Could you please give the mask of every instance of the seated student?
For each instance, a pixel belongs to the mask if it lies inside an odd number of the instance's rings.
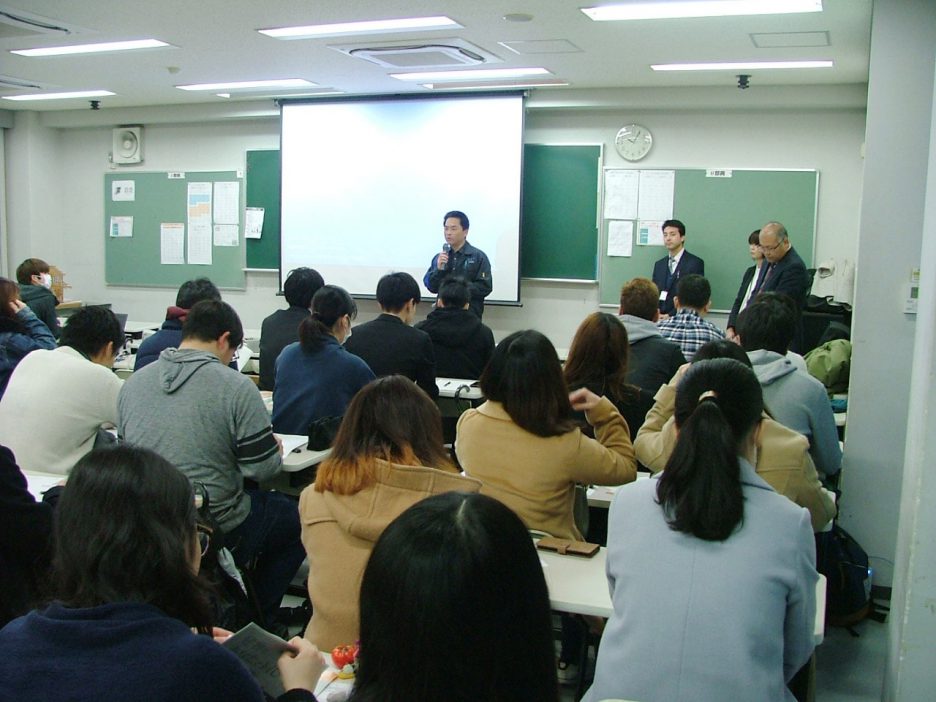
[[[20,287],[20,298],[49,329],[53,336],[57,339],[60,335],[60,327],[56,311],[59,301],[51,290],[52,280],[49,263],[37,258],[28,258],[17,267],[16,277]]]
[[[594,682],[584,698],[588,702],[617,698],[655,702],[746,700],[778,702],[794,699],[785,685],[812,655],[816,600],[815,546],[808,512],[780,496],[754,472],[755,437],[764,411],[759,383],[751,370],[733,359],[721,358],[692,364],[677,389],[675,412],[678,440],[662,474],[618,490],[609,513],[607,571],[613,608],[598,654]]]
[[[49,579],[47,573],[51,552],[52,507],[48,504],[36,501],[27,489],[27,482],[17,465],[13,453],[6,447],[0,445],[0,629],[13,618],[26,613],[38,602],[41,585]]]
[[[579,327],[572,341],[563,370],[563,374],[567,385],[572,391],[585,386],[597,395],[606,397],[612,401],[627,422],[632,442],[653,403],[653,396],[645,390],[627,382],[629,342],[626,329],[618,318],[608,313],[596,312],[586,317]],[[582,414],[580,424],[585,422]]]
[[[800,434],[773,420],[765,412],[754,438],[757,449],[755,471],[780,494],[810,511],[814,530],[821,530],[835,515],[835,504],[822,487],[813,462],[809,454],[809,442]],[[676,442],[676,428],[673,416],[677,386],[688,368],[688,363],[680,369],[670,382],[658,391],[655,404],[649,413],[634,442],[637,459],[652,472],[663,470]],[[715,358],[733,358],[751,368],[751,363],[746,353],[735,343],[725,340],[707,342],[696,352],[693,362]]]
[[[826,475],[835,475],[840,469],[842,456],[834,417],[825,386],[807,372],[798,369],[785,355],[796,332],[797,320],[789,305],[775,297],[757,300],[738,315],[737,330],[742,348],[747,351],[754,370],[763,388],[764,400],[772,417],[782,424],[806,437],[809,441],[811,455],[817,469]]]
[[[388,526],[378,541],[364,572],[361,594],[361,657],[350,702],[557,702],[558,698],[547,589],[540,560],[522,522],[498,501],[477,494],[449,493],[428,498],[410,508]]]
[[[58,505],[54,528],[55,550],[52,605],[15,620],[0,631],[0,700],[69,700],[75,702],[94,702],[190,700],[211,701],[242,700],[260,702],[265,699],[260,687],[237,657],[213,640],[208,585],[197,576],[207,534],[197,529],[193,490],[188,480],[163,458],[149,451],[124,446],[91,452],[75,465]],[[287,692],[279,699],[314,700],[312,693],[325,664],[317,649],[297,637],[290,642],[298,651],[296,656],[284,652],[277,663]]]
[[[358,586],[373,545],[386,526],[409,506],[430,495],[453,490],[476,493],[481,483],[457,474],[442,443],[440,412],[436,405],[408,379],[395,374],[375,380],[360,391],[349,406],[330,457],[319,467],[315,484],[303,490],[299,506],[303,541],[309,561],[308,591],[314,611],[304,636],[325,651],[337,646],[359,640]]]
[[[622,286],[620,298],[619,317],[627,332],[630,348],[628,381],[650,393],[654,393],[671,378],[676,371],[686,360],[679,346],[663,337],[656,324],[659,317],[658,301],[660,292],[651,280],[644,278],[635,278]]]
[[[414,381],[434,400],[438,395],[435,362],[432,340],[425,332],[411,327],[421,295],[418,284],[412,276],[404,272],[385,274],[378,283],[376,295],[382,314],[375,319],[354,328],[353,333],[345,345],[348,351],[362,358],[377,376],[401,374]]]
[[[677,284],[674,301],[676,313],[673,317],[660,321],[657,325],[663,337],[679,345],[686,359],[691,361],[693,355],[704,343],[725,338],[725,334],[713,324],[702,318],[708,313],[711,302],[711,288],[709,283],[702,275],[692,274],[680,278]]]
[[[494,350],[494,338],[491,329],[482,323],[479,316],[469,310],[470,293],[468,285],[462,278],[446,278],[439,288],[439,300],[436,308],[431,311],[425,320],[418,323],[414,327],[428,333],[433,343],[437,376],[455,378],[478,379]]]
[[[245,477],[261,483],[281,471],[281,447],[272,430],[268,411],[254,383],[246,376],[226,367],[243,339],[243,328],[235,310],[222,301],[207,300],[196,303],[187,315],[178,349],[166,349],[156,362],[129,376],[119,397],[119,435],[127,443],[157,451],[191,480],[204,483],[209,494],[211,511],[225,535],[225,541],[239,567],[251,564],[256,595],[267,627],[277,626],[276,616],[283,596],[303,559],[297,505],[287,496],[271,491],[244,488]]]
[[[284,310],[278,310],[263,320],[261,328],[259,370],[259,386],[261,390],[273,390],[275,382],[275,364],[279,355],[286,346],[299,340],[299,324],[309,317],[313,296],[324,284],[323,278],[316,270],[306,267],[301,267],[291,271],[283,284],[283,292],[289,307]]]
[[[488,400],[476,409],[470,409],[461,415],[457,428],[456,455],[466,474],[482,481],[482,493],[495,497],[513,509],[529,527],[560,538],[583,539],[573,520],[573,497],[575,482],[617,485],[636,479],[636,464],[626,422],[610,400],[583,388],[569,394],[555,349],[547,338],[539,332],[528,330],[513,333],[501,341],[480,379],[481,390]],[[572,409],[584,411],[587,422],[594,428],[595,440],[584,436],[573,420]]]
[[[48,328],[19,298],[17,284],[0,276],[0,396],[2,396],[12,371],[23,357],[32,351],[39,349],[53,350],[57,343]]]
[[[62,332],[59,347],[54,350],[37,350],[30,353],[16,366],[0,401],[0,441],[14,452],[21,468],[26,471],[66,474],[76,462],[99,442],[111,439],[100,431],[103,426],[113,426],[117,420],[117,397],[123,383],[111,370],[116,353],[125,341],[117,317],[105,307],[84,307],[69,317]]]
[[[215,285],[207,278],[202,277],[182,283],[178,290],[175,305],[167,308],[166,318],[159,331],[143,340],[136,352],[134,370],[137,371],[156,360],[165,348],[178,348],[182,338],[182,327],[189,311],[195,304],[203,300],[221,300],[221,294]]]
[[[319,419],[342,416],[354,395],[376,376],[363,360],[347,351],[342,345],[351,334],[351,321],[357,314],[356,305],[348,293],[340,287],[328,285],[317,291],[312,301],[312,316],[302,321],[299,330],[299,341],[286,347],[277,360],[272,419],[274,431],[285,434],[307,435],[310,424]]]

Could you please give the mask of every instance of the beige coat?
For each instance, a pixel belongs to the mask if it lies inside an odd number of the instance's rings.
[[[304,636],[322,650],[328,652],[337,645],[355,643],[359,638],[359,617],[358,600],[363,572],[375,542],[391,521],[412,505],[431,495],[452,491],[478,492],[480,485],[478,481],[432,468],[406,466],[377,461],[377,483],[353,495],[340,495],[330,492],[318,493],[309,485],[301,494],[299,506],[303,542],[309,561],[308,589],[313,608],[313,614]]]
[[[757,454],[756,473],[778,492],[810,512],[813,529],[818,530],[825,526],[835,515],[835,506],[831,498],[823,491],[813,462],[808,452],[809,442],[804,436],[765,416],[757,440]],[[673,417],[675,402],[676,387],[672,381],[657,392],[655,402],[635,440],[636,458],[653,473],[663,470],[676,442],[676,431]]]
[[[582,539],[573,519],[574,486],[575,482],[617,485],[633,481],[636,476],[636,462],[627,424],[610,400],[604,397],[596,407],[586,413],[586,419],[594,428],[596,439],[585,437],[578,428],[556,437],[541,437],[524,430],[513,422],[500,403],[489,401],[462,414],[457,425],[456,453],[465,473],[483,482],[481,492],[500,500],[518,514],[528,528],[544,531],[556,537]]]

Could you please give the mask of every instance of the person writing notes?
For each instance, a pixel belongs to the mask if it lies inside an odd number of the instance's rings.
[[[458,275],[468,283],[471,295],[469,309],[481,318],[483,314],[484,300],[492,291],[492,281],[491,266],[487,256],[484,252],[468,243],[469,219],[462,211],[450,211],[443,217],[445,244],[442,251],[434,257],[430,266],[423,279],[424,284],[429,291],[437,294],[442,283],[451,276]]]
[[[659,310],[663,318],[675,314],[674,296],[676,291],[676,287],[680,277],[691,274],[705,275],[704,270],[704,260],[686,251],[684,245],[686,234],[685,226],[680,220],[665,220],[662,226],[664,245],[669,253],[655,262],[652,278],[660,292],[659,299]]]

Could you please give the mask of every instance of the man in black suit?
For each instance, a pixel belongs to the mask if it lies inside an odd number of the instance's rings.
[[[382,314],[373,320],[353,328],[352,334],[345,342],[346,349],[364,360],[377,376],[400,374],[414,380],[434,400],[438,395],[433,344],[428,334],[411,326],[414,319],[416,306],[421,300],[420,289],[415,279],[405,271],[384,275],[378,283],[376,295]]]
[[[748,237],[750,255],[755,264],[744,271],[739,289],[728,318],[726,328],[726,335],[728,339],[736,341],[737,337],[735,328],[737,318],[740,312],[750,304],[759,291],[769,264],[765,264],[763,252],[759,242],[760,229],[755,229]]]
[[[771,291],[784,294],[791,298],[796,305],[796,309],[801,311],[805,306],[811,282],[806,266],[791,244],[786,228],[780,222],[769,222],[760,229],[759,241],[765,260],[768,266],[758,293]],[[803,334],[801,314],[798,314],[795,335],[789,349],[802,354]]]
[[[664,244],[668,251],[668,255],[658,260],[654,265],[652,280],[660,291],[658,306],[660,313],[665,317],[676,313],[673,299],[679,277],[692,274],[704,275],[704,260],[686,251],[684,245],[686,233],[685,226],[681,221],[673,219],[664,221],[662,227]]]

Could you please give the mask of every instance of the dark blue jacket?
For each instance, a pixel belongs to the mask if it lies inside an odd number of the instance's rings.
[[[704,261],[699,257],[684,250],[673,274],[669,275],[668,263],[669,255],[665,256],[655,262],[653,272],[652,279],[661,293],[667,292],[666,299],[659,302],[659,310],[661,314],[675,315],[675,306],[673,300],[676,293],[678,281],[680,277],[692,274],[704,275]]]
[[[38,318],[30,308],[26,307],[18,312],[16,321],[6,317],[0,317],[0,397],[2,397],[13,371],[20,360],[33,350],[42,349],[51,350],[56,348],[56,341],[47,325]]]
[[[483,316],[484,300],[492,291],[492,276],[490,263],[485,253],[479,249],[466,242],[459,251],[450,253],[449,262],[446,268],[438,271],[437,264],[439,253],[434,256],[423,280],[424,284],[429,291],[437,294],[442,283],[448,276],[459,276],[468,284],[471,297],[468,308],[480,318]]]

